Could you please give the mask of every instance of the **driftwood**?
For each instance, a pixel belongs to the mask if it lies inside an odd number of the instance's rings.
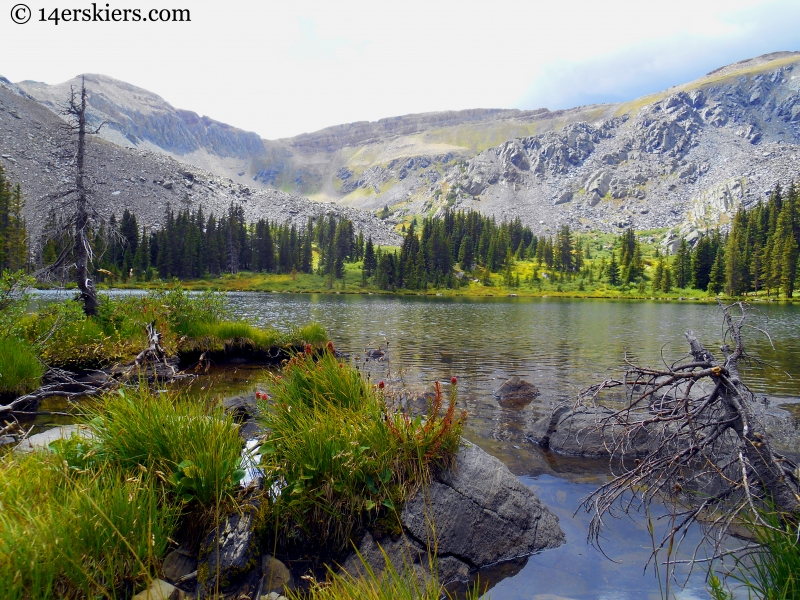
[[[116,379],[104,371],[92,371],[82,377],[75,373],[60,369],[51,368],[47,370],[43,377],[43,383],[37,390],[19,397],[6,405],[0,405],[0,419],[9,416],[31,416],[38,414],[36,409],[41,401],[47,398],[57,396],[69,399],[86,396],[96,395],[117,387],[118,383]]]
[[[160,344],[162,334],[158,332],[155,326],[155,321],[146,325],[146,329],[149,345],[137,355],[132,366],[138,369],[151,365],[157,365],[162,364],[174,374],[175,368],[168,364],[166,354]]]
[[[171,381],[179,379],[190,378],[195,376],[178,372],[172,364],[160,344],[161,334],[155,329],[155,322],[151,322],[146,327],[149,345],[138,354],[133,363],[129,367],[121,369],[117,367],[107,370],[94,370],[79,374],[56,368],[48,369],[43,377],[43,383],[37,390],[19,397],[5,405],[0,405],[0,419],[6,420],[18,417],[30,417],[40,414],[38,410],[39,403],[46,398],[57,396],[69,399],[97,395],[114,389],[133,380],[136,384],[142,376],[151,381]]]
[[[723,546],[727,532],[745,510],[751,518],[758,518],[757,508],[773,506],[790,520],[800,520],[800,471],[792,461],[773,450],[759,416],[760,404],[741,379],[738,369],[740,361],[750,359],[745,352],[741,332],[748,314],[748,307],[741,303],[726,307],[720,303],[725,325],[724,345],[720,348],[725,360],[719,360],[690,332],[685,333],[690,351],[686,358],[663,368],[644,368],[629,362],[623,380],[606,380],[584,391],[576,404],[595,410],[600,409],[599,398],[606,389],[621,388],[625,391],[625,405],[622,409],[598,411],[597,427],[605,432],[614,431],[609,449],[617,475],[584,500],[583,508],[593,514],[589,534],[590,541],[598,545],[606,516],[649,509],[652,502],[672,506],[671,525],[662,541],[654,540],[653,560],[662,548],[668,548],[666,564],[714,560],[732,552],[753,549],[753,544],[731,550]],[[698,545],[690,561],[676,560],[675,555],[693,523],[700,523],[713,550],[710,556],[697,559]],[[624,456],[633,439],[643,434],[652,441],[645,456]],[[730,314],[734,305],[740,312],[735,318]]]

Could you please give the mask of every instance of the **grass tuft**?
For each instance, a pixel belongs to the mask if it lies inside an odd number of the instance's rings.
[[[28,393],[38,388],[44,371],[44,367],[28,343],[11,337],[0,338],[0,394],[17,396]]]
[[[273,515],[287,538],[302,543],[305,539],[334,550],[346,550],[353,534],[365,526],[398,514],[406,497],[436,468],[449,462],[457,449],[464,415],[455,416],[455,394],[445,415],[441,414],[441,389],[426,416],[414,418],[387,410],[382,388],[368,385],[355,368],[339,362],[330,345],[319,355],[314,355],[310,346],[290,360],[281,374],[272,377],[272,400],[262,403],[262,426],[271,432],[262,450],[262,467],[266,474],[266,488],[281,489],[272,505]]]
[[[132,474],[109,464],[97,471],[79,471],[66,469],[58,456],[42,452],[6,458],[0,465],[0,569],[0,589],[4,590],[4,598],[34,600],[49,598],[110,598],[126,596],[156,575],[160,557],[164,552],[177,524],[180,508],[167,501],[164,491],[154,478],[143,472]]]
[[[218,407],[179,395],[167,394],[154,394],[143,386],[135,390],[121,390],[107,396],[103,405],[90,411],[92,418],[89,425],[96,437],[97,451],[108,460],[128,469],[137,469],[139,465],[160,473],[169,481],[175,494],[184,501],[196,500],[201,506],[212,507],[233,493],[244,473],[239,467],[242,446],[235,421]]]

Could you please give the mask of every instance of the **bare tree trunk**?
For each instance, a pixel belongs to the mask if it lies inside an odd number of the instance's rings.
[[[74,95],[70,101],[70,109],[77,120],[78,132],[78,144],[76,162],[76,184],[77,200],[75,224],[75,240],[74,247],[76,271],[76,280],[84,306],[84,311],[87,316],[96,315],[98,303],[96,290],[93,281],[89,275],[89,265],[91,261],[91,250],[88,229],[89,220],[87,208],[86,190],[84,180],[84,167],[86,124],[86,89],[82,78],[82,82],[79,105],[75,102]]]

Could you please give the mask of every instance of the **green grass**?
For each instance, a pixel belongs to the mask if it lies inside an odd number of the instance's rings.
[[[287,333],[273,329],[262,329],[241,321],[220,321],[218,322],[194,322],[183,327],[181,333],[187,338],[179,344],[180,351],[227,351],[237,349],[244,349],[257,352],[302,345],[306,343],[319,344],[327,340],[327,334],[321,325],[314,323],[292,328]]]
[[[180,508],[166,500],[165,493],[153,476],[145,472],[131,473],[107,464],[95,472],[65,468],[58,456],[46,453],[35,453],[19,457],[10,454],[0,464],[0,585],[4,598],[34,600],[53,598],[115,598],[128,595],[134,588],[143,586],[156,575],[160,557],[164,552],[177,524]]]
[[[384,385],[372,386],[365,382],[358,371],[347,364],[339,363],[329,346],[318,358],[311,355],[311,347],[291,359],[281,375],[274,376],[271,387],[272,399],[262,405],[262,426],[272,432],[262,450],[262,466],[266,474],[265,486],[281,485],[281,492],[272,505],[272,518],[277,523],[282,539],[301,544],[307,541],[336,550],[348,549],[352,535],[362,527],[382,520],[387,528],[397,527],[397,515],[408,493],[428,477],[433,469],[448,464],[457,449],[464,415],[456,416],[454,390],[448,407],[442,415],[442,396],[440,390],[425,419],[390,412],[384,404]]]
[[[323,343],[327,338],[321,326],[313,323],[284,332],[271,328],[258,328],[244,321],[231,320],[224,294],[208,291],[194,295],[175,285],[156,289],[147,295],[116,298],[102,297],[96,317],[86,317],[79,303],[71,300],[48,305],[19,319],[11,334],[28,342],[27,354],[19,353],[19,357],[36,356],[47,366],[71,369],[103,368],[113,364],[131,361],[148,343],[144,326],[153,321],[162,335],[161,345],[168,355],[196,351],[238,349],[265,353],[276,348]],[[10,359],[0,349],[0,368]]]
[[[28,343],[12,337],[0,338],[0,394],[18,396],[31,392],[39,387],[44,370],[44,366]]]
[[[761,520],[750,519],[745,525],[761,547],[759,551],[736,561],[734,572],[730,577],[747,590],[749,598],[753,596],[766,600],[792,600],[800,597],[800,546],[797,539],[800,534],[800,525],[790,519],[784,519],[773,508],[760,512]],[[714,591],[718,598],[726,598],[725,592],[720,584]]]
[[[92,417],[88,424],[96,437],[96,452],[108,460],[127,469],[136,470],[140,465],[161,474],[177,497],[185,501],[196,501],[204,507],[212,507],[231,495],[244,474],[239,468],[242,445],[235,422],[217,406],[174,394],[154,394],[144,387],[133,390],[123,390],[107,395],[101,405],[89,411]]]
[[[289,592],[287,597],[291,600],[437,600],[443,599],[454,600],[453,596],[438,582],[436,558],[430,557],[429,572],[423,577],[419,571],[413,573],[408,567],[399,572],[384,552],[385,569],[378,574],[359,554],[360,564],[360,576],[329,570],[327,580],[321,583],[314,582],[308,592]],[[477,600],[481,597],[479,584],[475,584],[466,594],[458,596],[463,600]]]

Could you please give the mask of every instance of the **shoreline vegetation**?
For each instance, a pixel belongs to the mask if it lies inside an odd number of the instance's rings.
[[[398,224],[404,242],[399,247],[376,247],[346,219],[322,218],[301,228],[262,221],[247,226],[241,219],[240,212],[234,205],[218,224],[211,216],[207,223],[201,209],[175,214],[168,209],[165,229],[156,233],[140,232],[134,215],[125,212],[119,226],[124,242],[105,243],[99,232],[95,245],[106,250],[97,270],[97,288],[144,289],[162,286],[164,281],[177,280],[191,290],[462,296],[502,296],[715,301],[716,297],[732,300],[793,302],[800,261],[800,212],[797,187],[792,183],[785,191],[777,185],[769,198],[746,211],[742,207],[725,229],[694,230],[684,238],[678,229],[638,231],[628,228],[616,234],[593,231],[572,231],[566,224],[538,237],[518,219],[500,222],[475,212],[451,211]],[[59,248],[50,241],[43,258],[52,257]]]
[[[221,294],[210,292],[190,296],[180,285],[162,287],[149,295],[118,298],[102,296],[95,316],[86,316],[79,302],[74,300],[48,304],[33,312],[27,312],[28,298],[25,291],[33,280],[23,275],[5,273],[0,282],[0,402],[33,392],[52,371],[66,370],[78,374],[101,370],[116,376],[122,368],[130,368],[141,351],[148,346],[147,325],[152,324],[159,335],[159,345],[176,367],[186,367],[198,362],[224,362],[232,358],[244,357],[255,362],[278,364],[310,343],[318,347],[328,339],[323,327],[315,323],[292,327],[287,331],[256,327],[244,321],[232,318]]]

